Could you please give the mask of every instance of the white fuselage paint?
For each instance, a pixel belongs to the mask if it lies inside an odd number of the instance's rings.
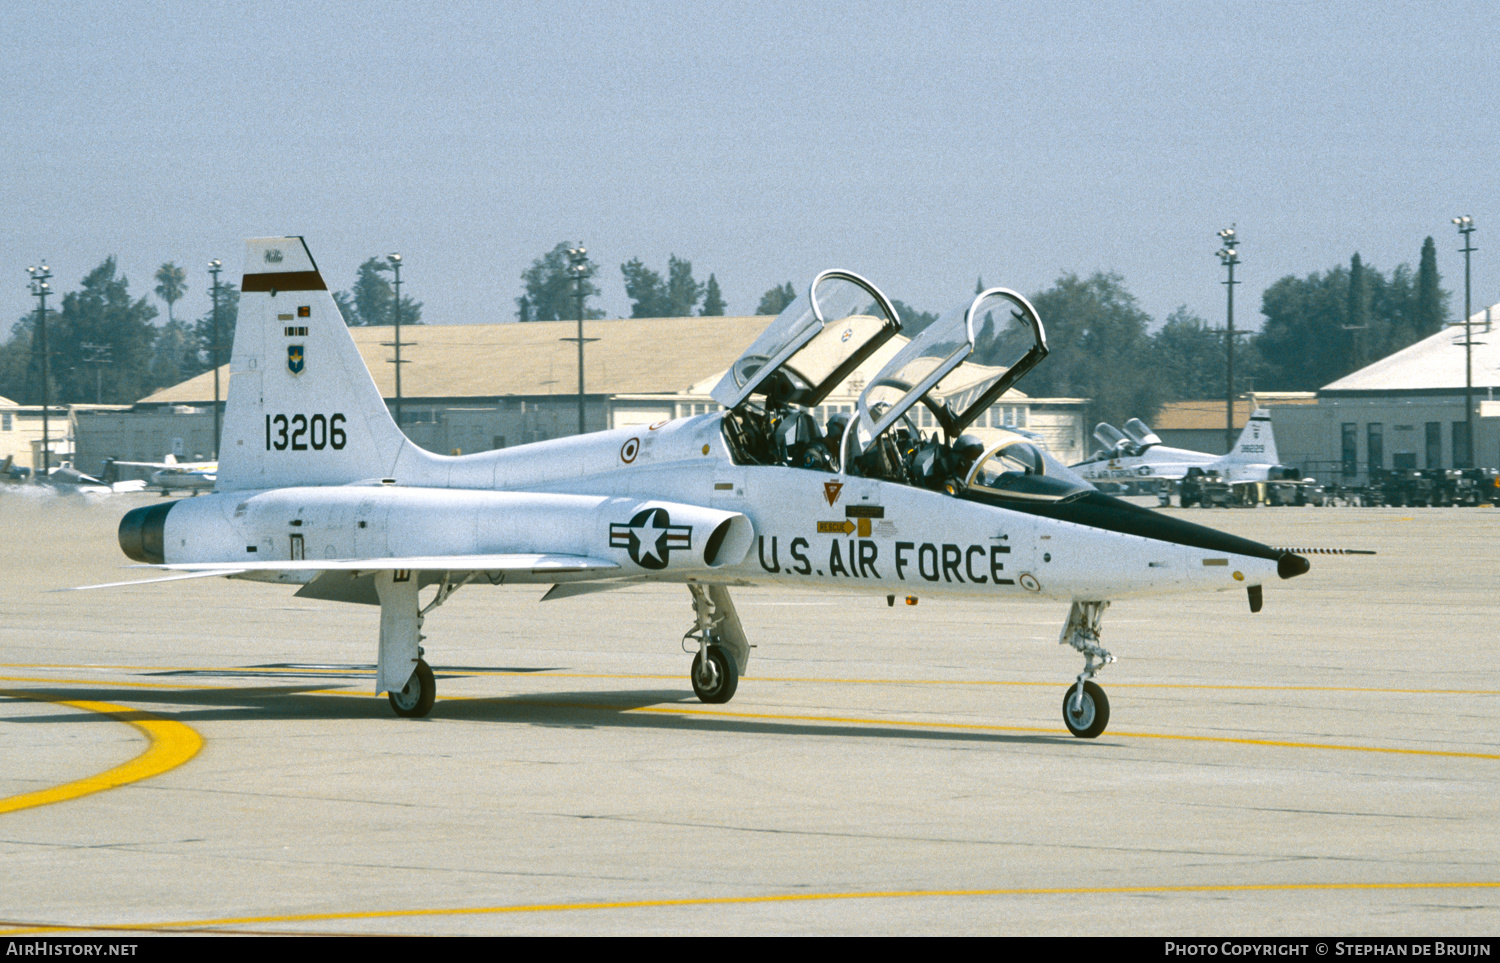
[[[1274,560],[1198,548],[1041,517],[882,480],[792,468],[734,465],[722,437],[720,413],[686,418],[653,427],[630,427],[474,455],[447,457],[405,447],[392,484],[370,483],[216,493],[178,504],[164,522],[165,563],[185,563],[336,559],[545,552],[606,558],[620,563],[620,576],[910,594],[1083,600],[1191,590],[1239,589],[1268,581],[1277,573]],[[649,506],[665,506],[673,530],[661,544],[665,568],[646,567],[633,558],[626,527]],[[714,526],[736,514],[748,519],[754,535],[712,570],[703,560],[704,543]],[[245,578],[306,581],[314,572],[246,573]],[[554,582],[556,575],[510,573],[507,582]],[[317,453],[301,452],[286,457],[315,458]]]

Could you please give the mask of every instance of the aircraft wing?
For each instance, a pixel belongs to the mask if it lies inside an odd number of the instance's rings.
[[[172,571],[209,573],[221,570],[227,574],[255,571],[362,571],[397,570],[426,571],[524,571],[536,574],[557,574],[617,570],[621,567],[613,561],[593,557],[556,554],[507,553],[503,554],[396,557],[377,557],[358,559],[273,560],[249,562],[177,563],[149,567]]]
[[[372,572],[386,570],[406,570],[420,572],[522,572],[542,576],[589,573],[604,577],[621,569],[617,563],[594,557],[554,554],[507,553],[503,554],[366,558],[361,559],[281,560],[230,563],[214,562],[138,566],[178,573],[164,577],[76,587],[70,590],[88,590],[220,576],[224,577],[252,572],[326,572],[331,571]]]

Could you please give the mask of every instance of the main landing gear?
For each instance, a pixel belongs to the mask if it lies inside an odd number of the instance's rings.
[[[430,712],[435,702],[436,687],[434,674],[423,658],[421,627],[427,613],[439,606],[455,591],[469,580],[473,574],[454,581],[446,574],[434,598],[424,607],[418,606],[419,573],[411,570],[376,572],[375,585],[381,608],[379,652],[376,677],[376,694],[386,691],[392,709],[396,715],[407,718],[423,718]]]
[[[720,704],[728,702],[735,694],[739,678],[748,663],[749,646],[726,586],[702,585],[689,583],[696,624],[683,637],[684,651],[694,651],[689,642],[696,643],[696,651],[690,672],[690,678],[695,694],[703,703]]]
[[[1064,723],[1073,735],[1082,738],[1095,738],[1105,730],[1109,719],[1109,704],[1104,692],[1092,679],[1096,672],[1116,659],[1099,644],[1102,616],[1109,605],[1108,601],[1084,602],[1074,601],[1067,622],[1061,635],[1060,644],[1068,644],[1084,655],[1085,665],[1075,684],[1069,687],[1063,702]]]

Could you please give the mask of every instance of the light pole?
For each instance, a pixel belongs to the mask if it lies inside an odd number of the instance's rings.
[[[1455,467],[1474,467],[1474,446],[1472,365],[1471,280],[1470,262],[1473,250],[1471,236],[1475,228],[1472,217],[1466,215],[1451,219],[1464,239],[1464,247],[1460,249],[1465,255],[1465,300],[1464,319],[1466,366],[1465,407],[1466,416],[1465,423],[1466,444],[1465,464],[1461,466],[1455,463]]]
[[[213,451],[217,460],[221,442],[220,385],[220,362],[219,293],[220,288],[219,275],[222,269],[222,262],[218,259],[214,259],[209,262],[208,270],[213,279],[211,288],[212,304],[212,327],[211,354],[210,360],[214,375],[214,418]]]
[[[1233,287],[1237,283],[1234,279],[1234,270],[1239,261],[1237,250],[1238,239],[1234,225],[1217,233],[1223,244],[1217,255],[1228,273],[1225,283],[1227,291],[1226,374],[1226,427],[1225,442],[1226,452],[1233,450],[1235,438],[1233,410],[1234,406],[1234,348]]]
[[[575,295],[577,306],[577,337],[572,339],[561,339],[576,341],[578,361],[578,434],[585,433],[585,389],[584,366],[584,343],[599,339],[585,339],[583,335],[584,305],[583,283],[591,273],[591,268],[584,245],[580,241],[577,246],[566,250],[569,263],[567,270],[575,285]]]
[[[49,418],[50,396],[50,373],[48,352],[45,302],[50,290],[49,280],[52,276],[47,265],[43,263],[41,267],[28,267],[30,292],[39,299],[37,332],[42,360],[42,407],[43,423],[42,478],[50,472],[50,429]]]
[[[394,310],[395,388],[395,419],[398,426],[402,424],[401,343],[401,328],[400,271],[402,259],[400,253],[392,253],[387,257],[394,273]]]

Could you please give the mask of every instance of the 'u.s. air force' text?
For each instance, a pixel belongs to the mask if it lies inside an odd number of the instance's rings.
[[[919,579],[931,582],[1013,585],[1015,580],[1004,577],[1004,556],[1010,553],[1009,545],[895,542],[890,557],[882,560],[879,544],[869,539],[834,539],[829,542],[826,565],[819,569],[808,555],[812,545],[807,538],[795,537],[786,547],[788,559],[782,559],[780,536],[760,536],[758,540],[759,561],[765,572],[871,579],[880,579],[893,570],[895,580],[907,581]]]

